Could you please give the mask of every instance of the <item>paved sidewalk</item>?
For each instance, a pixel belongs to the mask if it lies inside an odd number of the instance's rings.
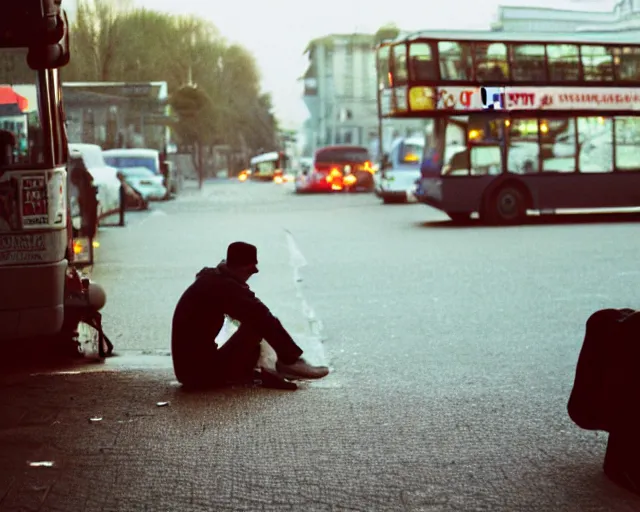
[[[564,448],[554,443],[552,434],[545,439],[538,426],[493,424],[482,404],[474,411],[452,398],[433,400],[426,410],[423,396],[394,392],[382,398],[370,382],[371,389],[351,389],[334,376],[295,392],[254,389],[234,389],[189,395],[174,384],[168,356],[125,356],[104,366],[94,365],[84,373],[3,377],[0,389],[0,510],[83,511],[212,511],[243,510],[301,511],[305,510],[553,512],[638,511],[640,501],[609,483],[600,472],[605,437],[568,435]],[[29,463],[53,463],[53,467],[29,467]]]

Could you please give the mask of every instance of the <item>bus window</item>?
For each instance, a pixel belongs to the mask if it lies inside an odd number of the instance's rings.
[[[31,168],[44,167],[44,142],[42,138],[42,129],[40,105],[38,94],[38,73],[29,68],[26,61],[27,49],[4,49],[0,50],[0,62],[5,65],[0,67],[0,129],[3,141],[2,154],[3,158],[2,169]]]
[[[548,77],[549,81],[567,82],[568,81],[578,81],[580,78],[580,58],[578,45],[568,44],[547,44]]]
[[[513,44],[510,48],[510,62],[513,81],[544,81],[548,78],[546,77],[545,54],[545,46],[541,44]]]
[[[407,48],[405,44],[399,44],[394,46],[393,47],[393,68],[392,72],[393,80],[393,86],[406,85],[408,77],[407,71],[406,52]]]
[[[539,156],[540,154],[538,140],[538,119],[512,119],[509,124],[509,139],[508,144],[507,167],[508,172],[519,174],[524,174],[537,173],[539,170]]]
[[[467,140],[467,136],[466,132],[469,124],[468,117],[462,115],[462,118],[458,120],[451,119],[446,125],[445,138],[445,142],[447,147],[459,146],[460,147],[466,146]]]
[[[472,80],[472,61],[469,43],[449,42],[438,42],[440,75],[442,80],[463,80],[468,81]]]
[[[621,49],[616,49],[616,58],[618,79],[622,81],[640,81],[640,48],[625,47]]]
[[[613,62],[613,58],[612,51],[608,48],[604,46],[586,45],[581,45],[581,57],[584,79],[587,81],[614,81]]]
[[[503,119],[493,118],[489,116],[481,114],[477,115],[470,115],[469,120],[467,135],[470,144],[477,143],[489,143],[500,144],[504,139],[504,131],[503,129],[504,123]]]
[[[613,172],[613,122],[610,117],[578,117],[577,124],[580,144],[579,145],[579,171],[583,173],[592,173]]]
[[[477,80],[481,82],[503,82],[509,77],[508,68],[507,45],[503,43],[474,43],[473,47],[475,60],[475,75]]]
[[[500,146],[496,145],[490,146],[471,146],[469,151],[470,155],[470,166],[472,175],[496,175],[501,173],[502,165],[502,152]]]
[[[390,46],[384,46],[379,49],[377,57],[378,73],[378,84],[379,88],[390,88],[392,84],[389,64]]]
[[[434,60],[430,43],[419,42],[421,43],[411,43],[409,50],[410,66],[411,80],[422,81],[433,80],[437,79],[437,69]]]
[[[640,118],[636,117],[619,117],[615,119],[615,168],[622,171],[633,170],[640,170],[640,160],[637,149],[640,144]]]
[[[541,149],[542,171],[547,172],[576,172],[576,166],[577,142],[576,137],[575,118],[554,118],[550,119],[541,119],[539,125],[541,144]]]
[[[433,129],[431,134],[425,137],[425,143],[424,154],[422,160],[421,168],[423,175],[428,174],[439,174],[441,170],[443,161],[443,154],[445,146],[445,132],[447,123],[447,119],[443,118],[437,118],[433,120]]]
[[[442,175],[469,175],[469,154],[466,142],[466,134],[468,127],[468,117],[461,117],[457,119],[451,119],[446,124],[444,151],[444,165],[442,168]]]

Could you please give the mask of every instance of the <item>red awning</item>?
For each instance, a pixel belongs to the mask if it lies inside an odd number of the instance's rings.
[[[28,99],[18,94],[10,87],[0,87],[0,104],[17,104],[20,110],[24,112],[29,109],[29,104]]]

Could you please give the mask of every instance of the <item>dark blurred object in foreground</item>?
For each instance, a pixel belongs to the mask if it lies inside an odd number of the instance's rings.
[[[585,337],[578,361],[573,389],[568,402],[568,413],[572,420],[582,429],[606,431],[610,433],[604,464],[604,472],[611,480],[628,490],[640,495],[640,419],[637,413],[637,406],[640,393],[640,312],[629,309],[606,309],[595,312],[587,321]]]

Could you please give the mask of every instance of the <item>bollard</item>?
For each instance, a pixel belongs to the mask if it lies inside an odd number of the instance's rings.
[[[126,193],[124,183],[121,183],[119,194],[120,194],[119,213],[119,227],[125,227],[125,222],[126,200]]]

